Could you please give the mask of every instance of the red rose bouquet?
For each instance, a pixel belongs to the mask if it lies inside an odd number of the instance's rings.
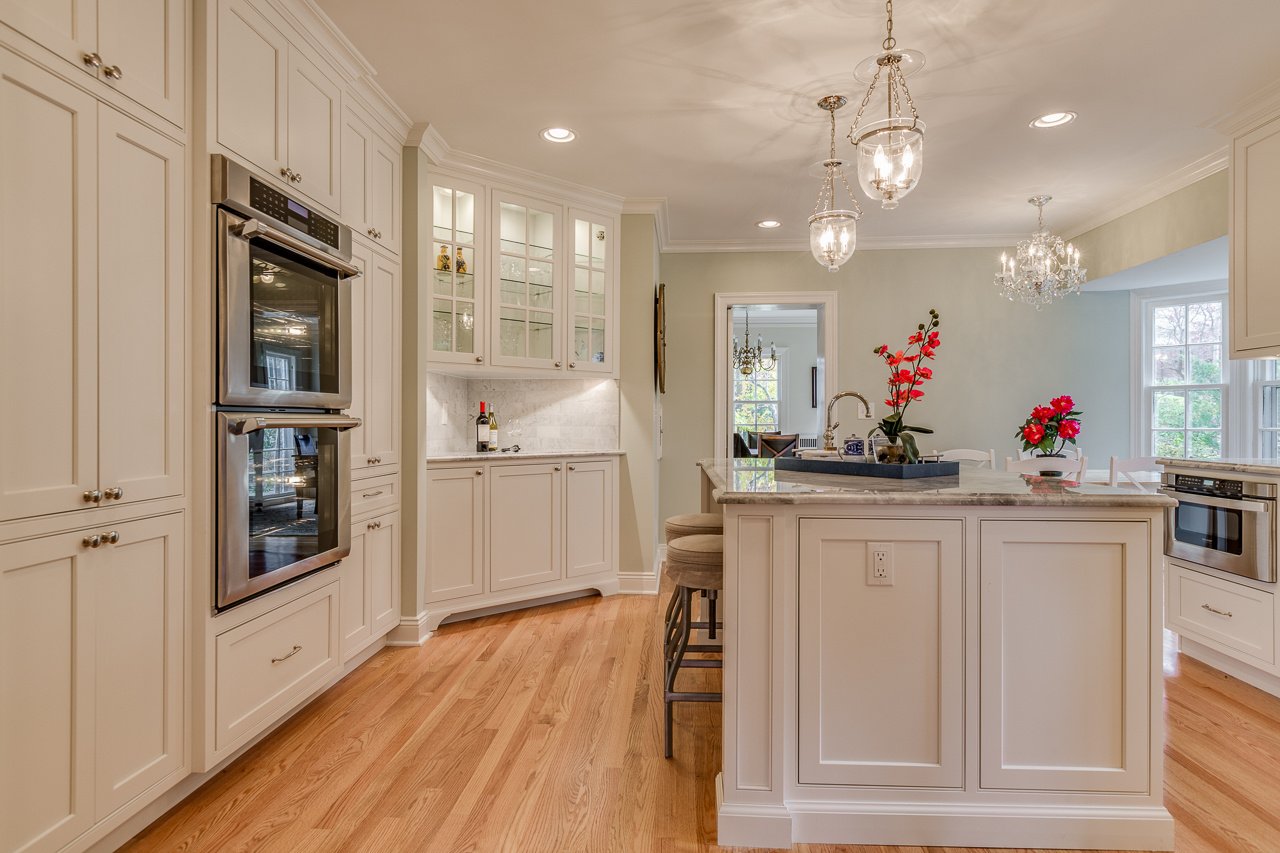
[[[1068,443],[1075,445],[1081,429],[1079,417],[1083,412],[1075,410],[1073,398],[1064,395],[1052,399],[1048,405],[1036,405],[1030,415],[1015,433],[1015,438],[1021,439],[1023,451],[1038,450],[1043,455],[1053,455],[1061,452]]]
[[[907,462],[913,463],[919,460],[919,452],[912,433],[931,434],[931,429],[906,424],[903,419],[910,402],[923,398],[924,392],[919,386],[933,378],[932,369],[924,364],[925,360],[934,358],[941,341],[937,329],[940,324],[939,313],[930,308],[928,322],[919,324],[916,332],[909,336],[905,349],[891,352],[887,345],[880,345],[872,351],[884,361],[889,369],[888,385],[890,390],[884,404],[892,409],[892,413],[884,418],[870,432],[870,436],[878,431],[883,433],[892,445],[900,444]]]

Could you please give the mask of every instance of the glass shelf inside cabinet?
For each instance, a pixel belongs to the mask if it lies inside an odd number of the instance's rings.
[[[498,349],[502,356],[515,359],[530,359],[549,362],[557,358],[555,315],[556,307],[554,249],[556,222],[554,214],[510,202],[500,202],[498,209],[499,251],[498,259],[499,299]]]
[[[584,219],[574,219],[573,359],[577,363],[604,364],[606,355],[607,282],[606,251],[609,231],[607,225]]]
[[[476,303],[475,194],[442,186],[434,186],[432,192],[432,336],[432,351],[474,354],[476,350]]]

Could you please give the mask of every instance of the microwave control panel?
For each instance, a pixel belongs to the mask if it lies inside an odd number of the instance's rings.
[[[1238,498],[1243,496],[1243,482],[1238,480],[1222,479],[1183,475],[1176,475],[1174,485],[1176,489],[1180,490]]]

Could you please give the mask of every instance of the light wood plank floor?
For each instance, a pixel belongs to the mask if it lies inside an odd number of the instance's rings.
[[[661,758],[660,599],[634,595],[578,600],[446,626],[421,648],[382,651],[127,845],[129,851],[516,851],[520,853],[721,851],[715,844],[713,776],[719,759],[719,705],[678,705],[675,760]],[[1280,701],[1167,649],[1166,803],[1177,821],[1177,851],[1280,851]],[[922,849],[809,845],[796,848],[811,853],[890,851],[917,853]],[[718,689],[719,672],[687,670],[680,677]]]

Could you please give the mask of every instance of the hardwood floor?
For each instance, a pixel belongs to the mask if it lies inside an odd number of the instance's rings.
[[[662,759],[661,657],[658,649],[659,599],[637,596],[583,599],[443,627],[422,649],[385,649],[124,847],[131,851],[467,851],[668,853],[721,851],[715,844],[714,775],[719,756],[719,705],[677,705],[675,760]],[[1280,700],[1177,654],[1166,648],[1166,804],[1175,817],[1177,851],[1280,851]],[[896,851],[916,853],[924,848],[800,845],[805,853]],[[718,671],[688,670],[680,677],[718,690]]]

